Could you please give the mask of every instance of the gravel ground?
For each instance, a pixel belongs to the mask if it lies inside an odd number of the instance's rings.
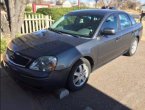
[[[61,100],[58,99],[53,92],[44,91],[40,90],[35,90],[18,85],[14,80],[9,77],[5,71],[1,68],[1,74],[0,78],[1,84],[0,90],[1,94],[1,110],[92,110],[131,110],[129,109],[138,110],[145,110],[145,79],[144,81],[145,75],[145,42],[141,41],[137,52],[134,57],[130,57],[122,56],[118,58],[98,69],[91,74],[90,78],[86,87],[81,90],[76,92],[70,93],[70,95],[65,98]]]

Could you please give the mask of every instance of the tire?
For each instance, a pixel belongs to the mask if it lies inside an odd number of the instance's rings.
[[[130,56],[132,56],[136,53],[138,45],[138,38],[136,36],[132,41],[129,49],[125,55]]]
[[[69,75],[67,83],[67,86],[70,91],[76,91],[80,89],[85,86],[85,85],[87,82],[91,71],[91,67],[89,61],[86,59],[83,58],[81,59],[76,63],[74,64]]]

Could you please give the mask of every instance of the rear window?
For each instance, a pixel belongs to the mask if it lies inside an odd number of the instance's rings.
[[[137,23],[136,22],[133,16],[130,16],[131,21],[133,25]]]
[[[120,22],[121,30],[123,30],[131,26],[131,21],[127,15],[125,14],[119,14],[119,18]]]

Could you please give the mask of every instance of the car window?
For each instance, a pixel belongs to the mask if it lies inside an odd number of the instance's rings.
[[[83,16],[78,19],[80,24],[86,23],[91,21],[91,16]]]
[[[111,28],[115,29],[116,33],[118,30],[118,23],[117,16],[113,15],[112,15],[108,17],[102,26],[101,31],[105,29],[106,28]]]
[[[131,22],[129,18],[126,14],[119,14],[119,17],[121,30],[123,30],[131,26]]]
[[[133,25],[137,23],[136,22],[133,16],[130,16],[131,21]]]
[[[76,16],[71,16],[67,18],[65,19],[67,20],[62,21],[58,26],[58,27],[61,26],[69,25],[73,24],[76,18]]]

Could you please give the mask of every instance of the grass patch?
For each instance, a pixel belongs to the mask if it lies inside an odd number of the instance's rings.
[[[13,38],[8,37],[4,37],[0,39],[0,54],[2,54],[6,51],[7,45]],[[21,37],[23,35],[19,34],[16,34],[16,38]]]
[[[7,45],[7,44],[9,40],[5,38],[1,38],[0,47],[0,54],[2,54],[6,51]]]

